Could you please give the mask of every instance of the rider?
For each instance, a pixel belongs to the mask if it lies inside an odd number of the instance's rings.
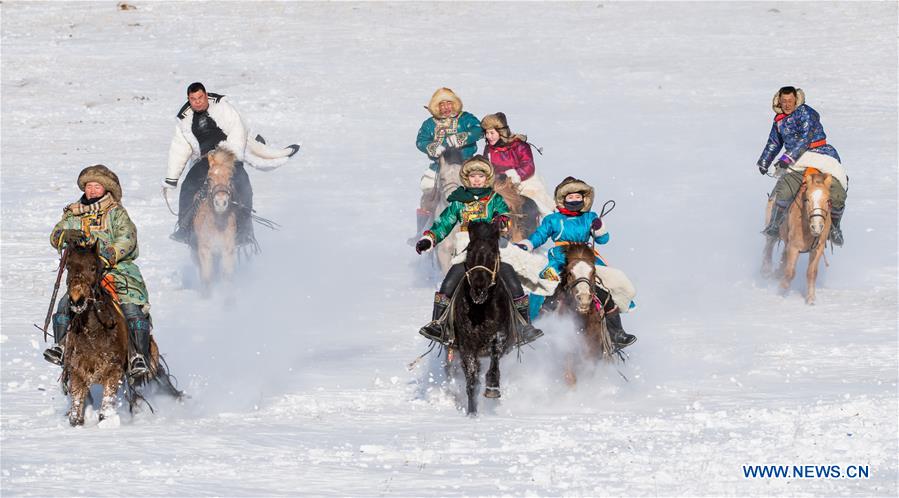
[[[469,223],[473,221],[493,221],[497,216],[505,219],[509,209],[502,197],[494,192],[492,188],[494,177],[493,167],[485,157],[476,155],[463,164],[460,174],[461,186],[448,197],[449,204],[416,244],[415,248],[418,253],[427,252],[447,237],[457,223],[461,223],[461,230],[466,231]],[[443,316],[450,302],[451,297],[466,272],[464,263],[457,263],[450,268],[435,296],[432,321],[420,329],[419,333],[427,338],[449,346],[449,339],[443,326]],[[512,298],[515,308],[525,321],[518,329],[518,346],[529,343],[540,337],[544,333],[530,324],[529,307],[529,297],[524,291],[512,266],[504,262],[500,264],[499,277]]]
[[[530,251],[542,245],[550,238],[556,243],[548,252],[548,267],[543,271],[546,278],[558,280],[566,262],[566,256],[563,247],[570,243],[588,243],[591,237],[596,244],[605,244],[610,240],[610,236],[600,217],[591,210],[594,198],[594,188],[582,181],[569,176],[555,188],[555,198],[558,211],[544,218],[541,224],[531,236],[517,244],[523,249]],[[601,302],[606,303],[606,320],[612,340],[621,348],[633,344],[636,340],[635,336],[626,332],[621,324],[620,310],[613,300],[608,298],[608,292],[597,284],[596,291]],[[607,266],[597,252],[595,264],[599,266]]]
[[[765,175],[778,152],[784,147],[784,154],[774,163],[780,175],[769,197],[775,200],[772,210],[770,222],[762,233],[770,237],[777,237],[782,223],[786,216],[790,204],[797,194],[803,182],[803,174],[806,168],[815,168],[824,173],[831,174],[835,181],[831,183],[831,214],[832,224],[829,238],[836,246],[842,246],[844,240],[840,225],[848,190],[848,177],[835,148],[828,143],[817,112],[805,103],[805,95],[802,89],[784,86],[775,94],[772,105],[775,116],[768,140],[757,163],[760,173]]]
[[[193,163],[182,185],[179,200],[178,227],[171,237],[178,242],[191,243],[191,226],[196,194],[205,182],[209,166],[206,155],[221,144],[237,156],[233,178],[236,202],[240,208],[237,212],[238,245],[253,244],[255,240],[252,222],[252,189],[244,164],[245,160],[259,167],[263,162],[267,166],[273,166],[296,154],[300,147],[294,144],[282,149],[265,148],[262,136],[248,141],[245,126],[238,112],[223,95],[207,93],[203,83],[195,82],[188,86],[187,92],[188,100],[178,112],[175,133],[170,147],[167,173],[163,183],[164,195],[178,186],[179,179],[187,163]],[[256,154],[256,158],[248,157],[244,152]]]
[[[139,269],[134,261],[138,256],[137,231],[126,210],[121,204],[122,191],[117,175],[103,165],[94,165],[81,170],[76,183],[85,194],[77,201],[64,208],[62,220],[56,224],[50,238],[51,245],[61,253],[69,245],[96,245],[107,275],[111,277],[115,293],[113,298],[117,300],[127,323],[129,347],[129,376],[137,376],[149,373],[148,364],[150,337],[152,325],[149,313],[148,292]],[[52,320],[55,344],[43,352],[45,359],[53,364],[62,365],[64,356],[64,338],[71,318],[68,294],[61,298]]]
[[[482,138],[482,131],[478,119],[473,115],[464,111],[461,99],[450,88],[440,88],[435,91],[426,107],[433,116],[423,122],[419,130],[416,141],[417,148],[428,156],[431,162],[421,178],[420,187],[422,191],[420,206],[417,211],[417,225],[416,234],[421,233],[430,218],[435,194],[436,180],[440,156],[449,149],[455,149],[461,154],[461,161],[465,161],[477,153],[477,142]]]
[[[484,131],[486,143],[483,155],[487,157],[493,165],[497,175],[504,174],[519,188],[520,193],[532,199],[537,205],[543,217],[554,212],[554,203],[546,193],[546,188],[541,178],[535,174],[535,167],[531,144],[527,142],[527,136],[522,134],[512,134],[508,125],[506,115],[501,112],[485,116],[481,121],[481,126]]]

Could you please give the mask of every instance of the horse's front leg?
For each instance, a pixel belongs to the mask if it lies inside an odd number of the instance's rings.
[[[771,277],[774,275],[772,258],[774,247],[777,241],[777,238],[771,237],[766,237],[766,241],[763,253],[763,257],[761,273],[764,277]]]
[[[500,373],[499,369],[500,349],[499,341],[498,339],[493,342],[491,349],[491,359],[489,368],[486,374],[486,388],[484,394],[485,397],[490,398],[500,398],[501,394],[500,387]]]
[[[103,395],[100,407],[99,420],[102,421],[108,418],[115,416],[116,412],[116,396],[122,382],[124,370],[120,367],[110,367],[105,374],[105,381],[103,384]]]
[[[473,417],[477,415],[477,398],[476,393],[478,389],[479,379],[480,362],[476,352],[465,352],[462,356],[463,369],[466,380],[466,391],[468,402],[468,415]]]
[[[806,304],[810,305],[814,304],[816,297],[816,280],[818,272],[819,261],[823,254],[826,239],[819,241],[818,245],[814,251],[809,253],[809,258],[807,272],[807,287]]]
[[[221,265],[221,273],[224,280],[230,282],[235,270],[237,250],[236,242],[237,232],[235,219],[232,215],[231,223],[229,223],[229,232],[234,235],[230,237],[225,237],[222,241],[222,247],[220,263]]]
[[[799,256],[799,250],[792,245],[788,243],[784,250],[784,261],[783,274],[781,279],[780,286],[782,293],[785,294],[788,292],[792,279],[795,277],[797,261]]]
[[[73,374],[70,379],[69,387],[68,387],[71,404],[68,415],[70,426],[78,426],[84,424],[84,415],[86,407],[86,398],[89,391],[89,386],[80,375]]]
[[[199,264],[200,276],[204,294],[208,292],[211,287],[213,277],[214,265],[213,251],[208,242],[204,244],[203,241],[198,241],[197,256]]]

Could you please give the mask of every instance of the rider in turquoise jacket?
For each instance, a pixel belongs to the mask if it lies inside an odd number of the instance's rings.
[[[592,240],[595,244],[605,244],[611,239],[599,216],[591,210],[594,198],[594,188],[584,182],[573,177],[568,177],[555,188],[555,199],[558,211],[545,217],[536,231],[528,238],[517,244],[523,249],[530,251],[552,238],[556,245],[550,249],[547,255],[549,260],[547,267],[541,276],[550,279],[559,280],[566,262],[564,247],[570,243],[588,243]],[[608,303],[606,311],[606,321],[613,341],[620,347],[625,347],[636,341],[636,337],[624,331],[621,321],[620,312],[614,302],[609,298],[606,290],[597,285],[596,291],[600,301]],[[595,265],[608,266],[596,252]]]

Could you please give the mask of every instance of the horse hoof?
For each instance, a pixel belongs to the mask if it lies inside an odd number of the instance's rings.
[[[84,423],[84,419],[82,418],[70,417],[69,422],[72,427],[82,426]]]
[[[484,395],[486,398],[490,398],[494,399],[499,398],[501,397],[501,393],[499,388],[497,387],[487,387],[485,390]]]

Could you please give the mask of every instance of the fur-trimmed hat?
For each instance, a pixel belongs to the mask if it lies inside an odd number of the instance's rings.
[[[485,131],[492,129],[495,129],[498,133],[503,141],[508,143],[517,138],[524,142],[528,142],[526,135],[518,134],[512,134],[507,121],[506,115],[502,112],[497,112],[497,113],[486,115],[481,121],[481,128]]]
[[[463,107],[461,99],[449,88],[442,87],[435,91],[426,107],[435,118],[440,118],[442,117],[439,111],[439,103],[443,101],[450,101],[454,104],[455,115],[461,114]]]
[[[485,186],[492,187],[494,182],[494,169],[491,163],[485,156],[478,154],[466,161],[462,166],[460,173],[460,179],[462,184],[466,187],[470,188],[471,186],[468,176],[474,172],[482,172],[487,176]]]
[[[592,208],[594,197],[594,191],[593,187],[582,181],[573,177],[569,176],[562,181],[555,189],[554,196],[557,207],[564,207],[564,200],[567,195],[573,193],[579,193],[583,195],[584,199],[584,205],[580,212],[589,212]]]
[[[772,104],[772,108],[776,114],[783,114],[784,112],[780,105],[780,89],[774,94]],[[802,106],[805,102],[805,95],[803,89],[796,87],[796,95],[797,99],[796,103],[796,107]]]
[[[85,187],[88,182],[96,182],[103,186],[106,191],[110,193],[115,200],[120,202],[122,197],[122,190],[117,175],[104,165],[98,165],[100,164],[84,168],[80,173],[77,180],[77,184],[80,190],[84,191]]]

